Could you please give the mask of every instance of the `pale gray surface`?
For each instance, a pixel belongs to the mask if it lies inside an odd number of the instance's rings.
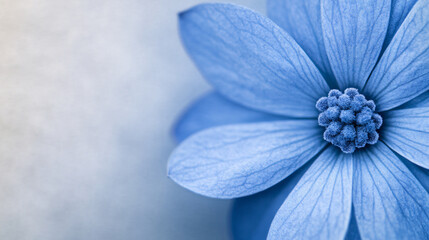
[[[201,78],[181,47],[176,31],[176,13],[202,1],[192,0],[92,0],[22,0],[18,1],[0,0],[0,230],[0,239],[39,240],[86,239],[225,239],[228,235],[228,201],[212,200],[198,196],[179,187],[165,176],[167,158],[174,145],[169,135],[169,129],[176,116],[192,99],[208,89],[208,85]],[[265,0],[232,0],[263,12]]]

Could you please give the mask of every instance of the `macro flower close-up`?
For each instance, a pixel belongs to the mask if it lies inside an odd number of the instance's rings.
[[[180,143],[170,156],[167,175],[178,184],[194,192],[211,198],[234,199],[231,216],[232,236],[236,239],[429,239],[429,0],[267,0],[267,17],[244,7],[231,4],[201,4],[179,14],[179,30],[184,48],[202,75],[216,89],[194,102],[180,117],[173,129],[175,137]]]

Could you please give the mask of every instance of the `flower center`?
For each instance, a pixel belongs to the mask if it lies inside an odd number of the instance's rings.
[[[365,96],[359,93],[357,89],[353,88],[348,88],[342,93],[341,91],[334,89],[329,92],[328,97],[323,97],[318,100],[315,107],[322,113],[319,114],[318,121],[319,125],[325,127],[324,138],[327,141],[340,148],[345,153],[353,153],[358,148],[362,148],[366,146],[366,144],[374,144],[379,140],[379,135],[376,130],[380,129],[382,122],[382,117],[375,112],[376,104],[371,100],[366,100]]]

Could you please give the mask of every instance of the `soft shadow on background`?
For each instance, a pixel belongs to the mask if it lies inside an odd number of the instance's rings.
[[[187,104],[209,88],[186,55],[180,44],[177,32],[177,13],[203,1],[191,0],[101,0],[26,0],[20,1],[0,0],[0,222],[0,239],[38,240],[87,239],[225,239],[229,236],[228,219],[230,202],[204,198],[181,188],[166,177],[166,164],[169,154],[175,145],[170,135],[170,128],[176,117]],[[242,4],[265,13],[265,0],[230,0],[229,2]]]

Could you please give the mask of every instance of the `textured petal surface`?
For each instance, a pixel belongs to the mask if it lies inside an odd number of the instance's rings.
[[[318,157],[301,179],[279,210],[272,223],[268,238],[273,240],[282,239],[344,239],[347,229],[348,229],[352,206],[352,186],[353,164],[352,155],[342,153],[335,147],[331,146]]]
[[[180,142],[189,136],[199,131],[212,127],[231,124],[257,122],[283,120],[284,116],[274,115],[251,109],[240,105],[227,99],[215,92],[211,92],[203,96],[188,107],[176,123],[173,130],[176,140]]]
[[[218,91],[229,98],[246,106],[274,113],[297,117],[317,117],[317,111],[314,106],[315,102],[329,91],[329,87],[317,68],[295,41],[283,30],[267,18],[246,8],[228,4],[203,4],[186,11],[180,15],[180,31],[184,45],[201,72],[208,81],[216,87]]]
[[[401,156],[396,154],[397,157],[401,159],[401,160],[408,168],[412,173],[419,181],[426,190],[428,193],[429,191],[429,169],[426,169],[415,164],[409,161],[403,157]]]
[[[425,107],[429,107],[429,91],[426,92],[415,98],[409,102],[400,107],[401,109],[410,108],[416,108]]]
[[[271,223],[275,216],[278,210],[312,162],[310,161],[283,181],[276,185],[262,192],[246,197],[235,199],[232,210],[232,231],[234,240],[257,240],[266,239]],[[352,209],[351,217],[345,240],[361,240],[354,212]]]
[[[383,44],[387,29],[390,11],[390,0],[382,0],[378,1],[370,0],[321,0],[321,14],[323,34],[327,54],[340,88],[342,90],[348,87],[354,87],[362,89],[377,60]]]
[[[320,128],[315,120],[301,120],[295,121],[288,121],[234,125],[211,128],[193,135],[184,141],[172,154],[169,161],[168,170],[169,176],[179,184],[195,192],[206,196],[220,198],[232,198],[245,196],[262,191],[284,179],[308,161],[325,146],[326,142],[320,137],[322,133]]]
[[[383,48],[385,49],[389,44],[396,32],[399,28],[406,17],[414,5],[417,1],[418,0],[392,0],[389,24]]]
[[[416,164],[429,169],[429,107],[425,108],[414,108],[390,111],[385,114],[384,126],[382,134],[382,140],[395,151],[409,160]]]
[[[420,0],[414,6],[402,24],[381,58],[373,73],[365,86],[365,94],[376,102],[379,111],[385,111],[400,105],[418,96],[429,88],[429,24],[429,0]]]
[[[294,187],[311,164],[311,161],[310,161],[287,178],[278,184],[262,192],[246,197],[235,199],[232,211],[232,231],[234,240],[257,240],[266,239],[267,237],[270,226],[273,219],[278,210]]]
[[[407,168],[384,143],[380,142],[379,143],[355,154],[354,161],[355,170],[354,174],[353,193],[353,204],[355,209],[356,217],[360,233],[363,239],[429,239],[429,195],[419,182]]]
[[[297,42],[313,61],[332,88],[337,87],[335,79],[330,66],[329,60],[326,54],[322,31],[320,12],[320,0],[267,0],[267,9],[268,17],[289,33]]]

